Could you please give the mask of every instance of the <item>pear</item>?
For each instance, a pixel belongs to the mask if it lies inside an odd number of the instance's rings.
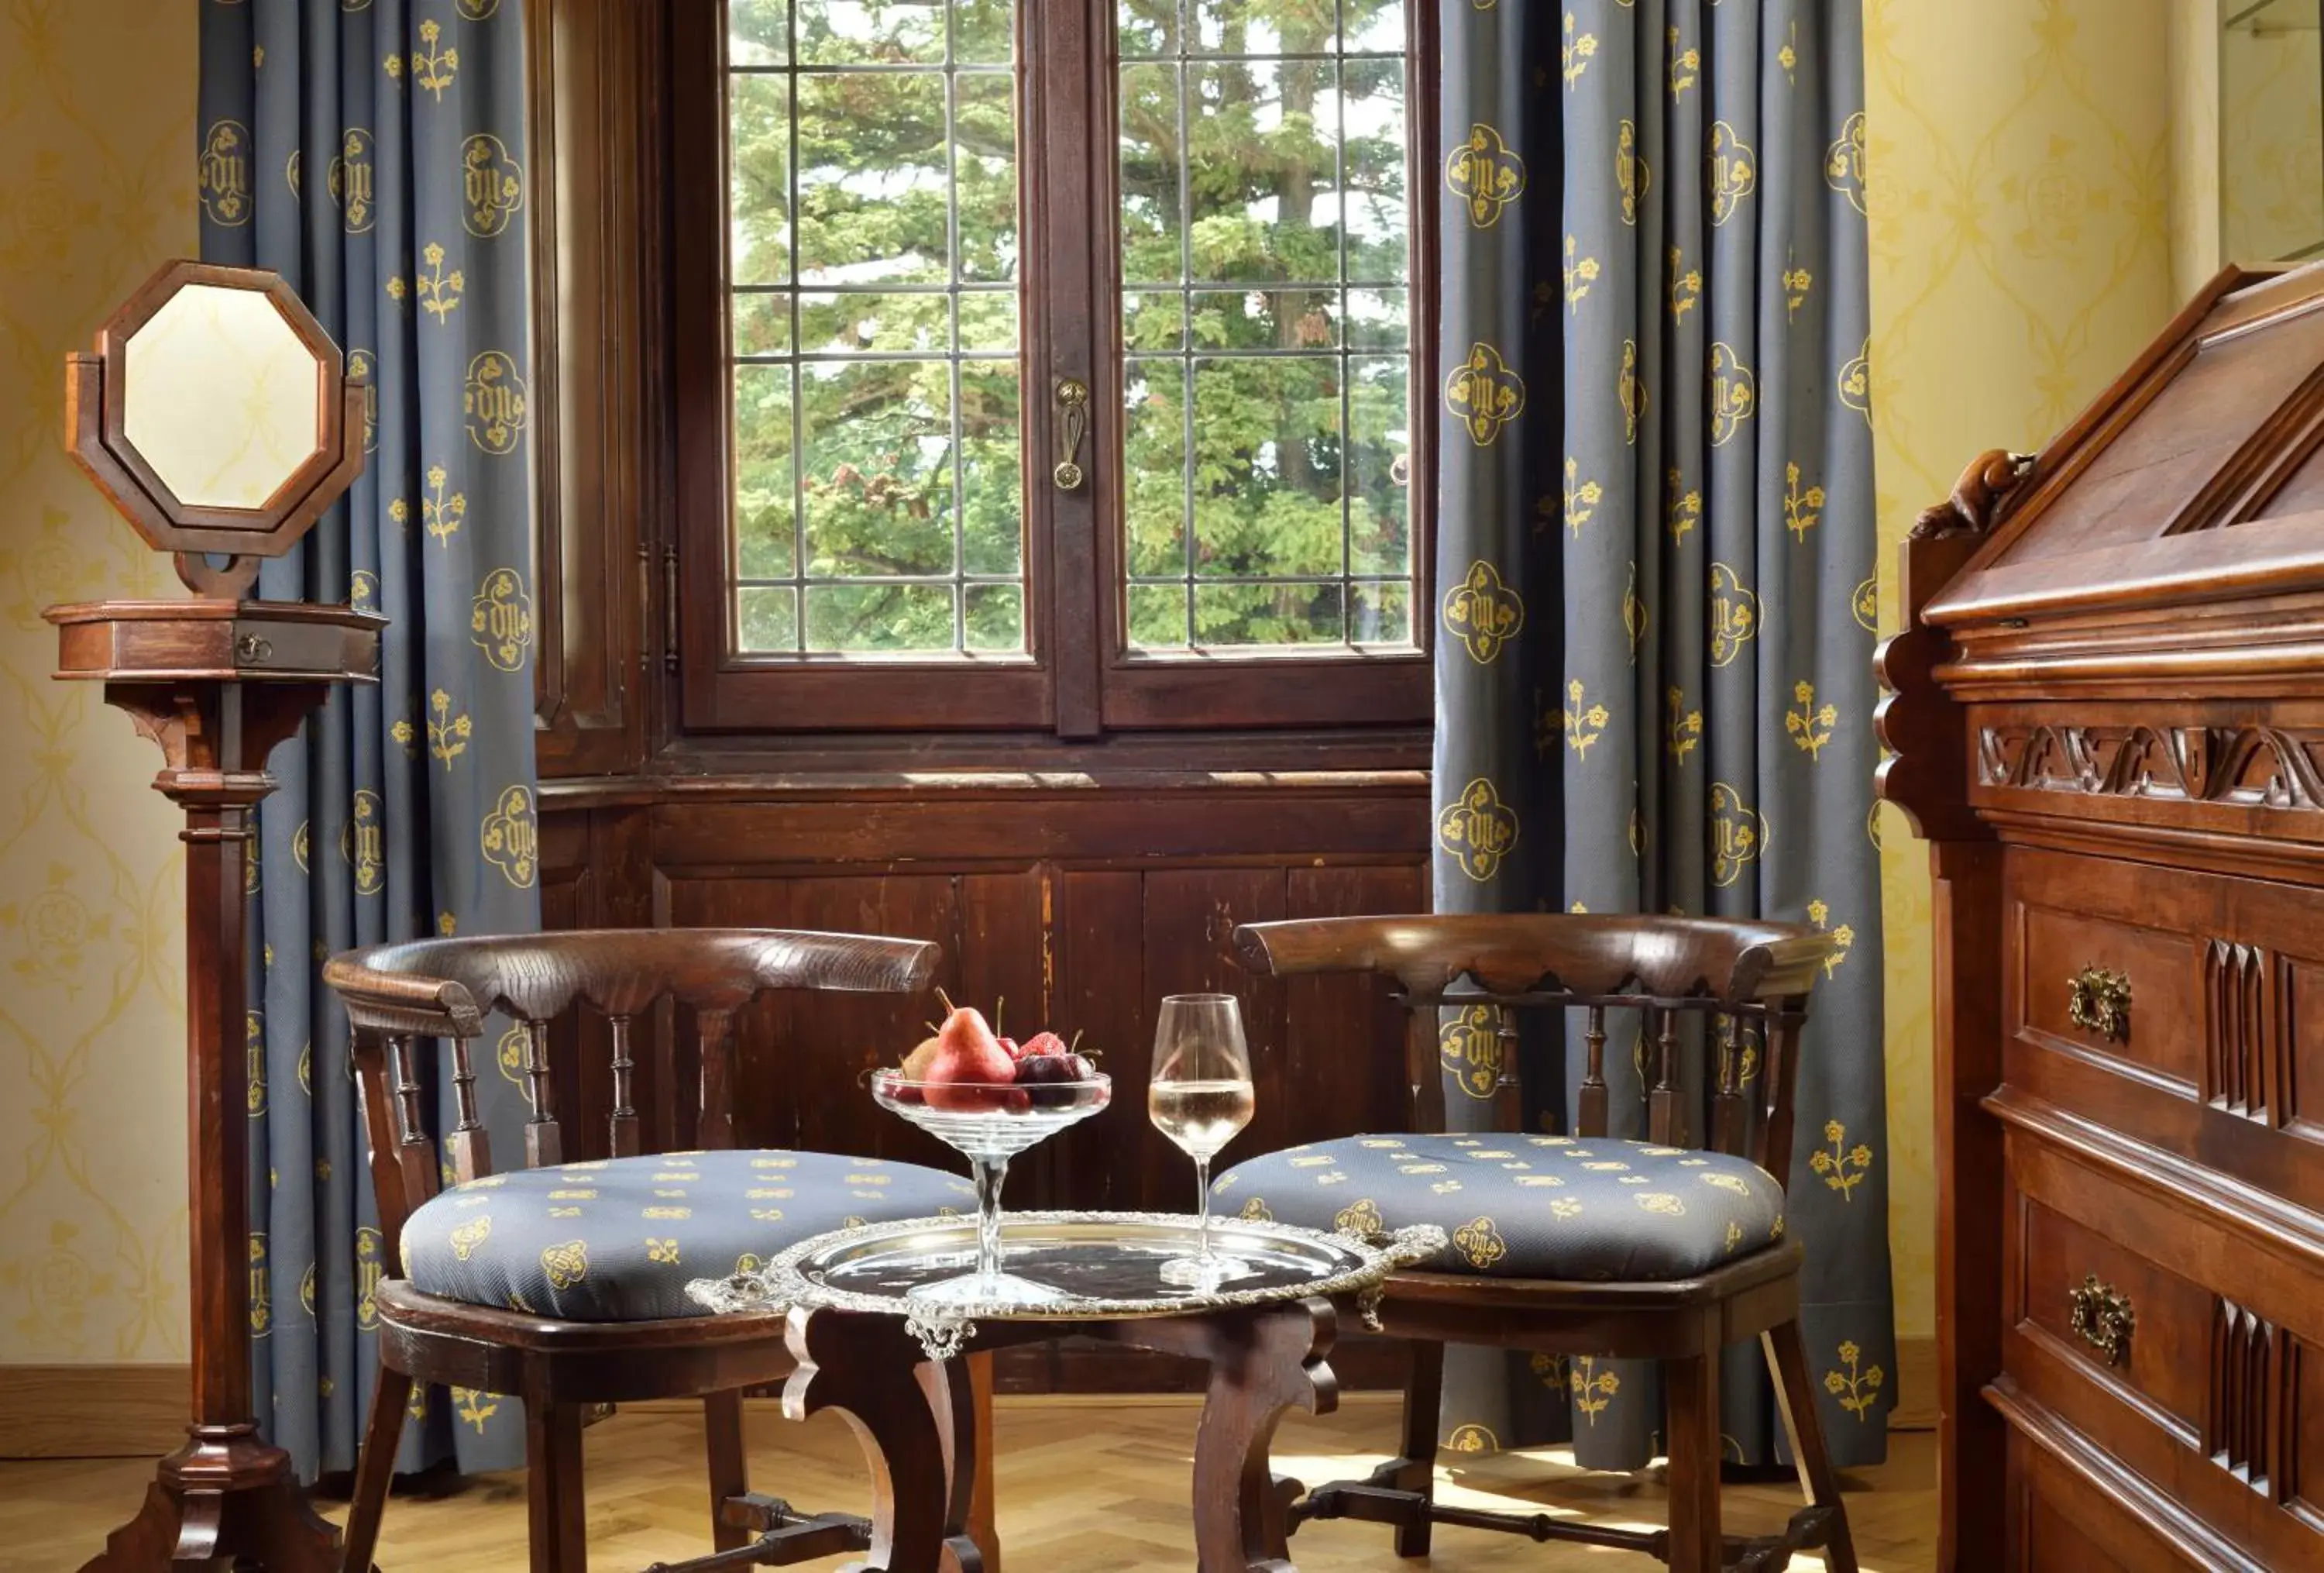
[[[921,1081],[928,1078],[927,1073],[939,1050],[940,1040],[932,1034],[920,1041],[902,1060],[899,1074],[905,1080]]]
[[[985,1088],[1010,1086],[1015,1081],[1016,1066],[979,1011],[966,1006],[954,1008],[943,1022],[936,1039],[936,1048],[922,1078],[930,1084],[927,1100],[934,1107],[969,1111],[995,1108],[1000,1101]]]

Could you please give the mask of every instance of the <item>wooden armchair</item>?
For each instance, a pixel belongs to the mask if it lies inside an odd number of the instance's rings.
[[[1416,1130],[1317,1143],[1238,1164],[1215,1187],[1222,1205],[1323,1229],[1437,1224],[1451,1242],[1440,1259],[1392,1278],[1380,1311],[1388,1331],[1414,1341],[1399,1456],[1366,1480],[1320,1485],[1293,1505],[1291,1519],[1352,1518],[1393,1524],[1399,1556],[1425,1556],[1437,1522],[1648,1551],[1684,1573],[1786,1565],[1791,1550],[1822,1547],[1833,1569],[1857,1567],[1797,1323],[1802,1247],[1784,1236],[1783,1208],[1793,1142],[1793,1092],[1806,998],[1833,941],[1805,926],[1661,917],[1529,914],[1346,918],[1263,923],[1237,930],[1234,945],[1244,966],[1265,976],[1361,971],[1386,976],[1409,1016],[1406,1059]],[[1663,1532],[1571,1525],[1546,1517],[1452,1509],[1432,1500],[1444,1342],[1663,1361],[1671,1523]],[[1720,1531],[1718,1359],[1723,1346],[1761,1338],[1807,1502],[1780,1536],[1745,1541]],[[1586,1060],[1573,1136],[1521,1133],[1512,1011],[1579,1011]],[[1444,1133],[1438,1013],[1496,1006],[1499,1137]],[[1639,1012],[1648,1140],[1612,1139],[1604,1059],[1609,1012]],[[1716,1060],[1694,1084],[1681,1063],[1692,1037]],[[1707,1018],[1710,1032],[1682,1031],[1687,1016]],[[1702,1150],[1688,1143],[1708,1124]]]
[[[975,1205],[966,1180],[914,1165],[819,1153],[733,1151],[733,1032],[736,1012],[772,990],[918,993],[930,983],[939,948],[915,940],[774,930],[667,930],[427,940],[348,952],[328,962],[324,977],[347,1007],[386,1257],[399,1273],[378,1285],[379,1366],[346,1541],[345,1568],[370,1569],[410,1393],[415,1381],[521,1397],[527,1426],[531,1568],[538,1573],[582,1573],[586,1567],[580,1436],[585,1412],[605,1402],[699,1395],[705,1400],[713,1542],[737,1553],[759,1532],[758,1566],[865,1548],[872,1530],[861,1520],[807,1517],[747,1490],[741,1394],[792,1369],[779,1315],[710,1317],[685,1296],[687,1281],[743,1271],[797,1240],[847,1221],[925,1216]],[[689,1009],[699,1032],[699,1152],[642,1155],[632,1089],[632,1026],[666,999]],[[612,1096],[606,1159],[568,1163],[553,1093],[551,1021],[585,1004],[610,1027]],[[524,1033],[519,1068],[530,1106],[521,1168],[497,1170],[476,1109],[475,1048],[488,1012],[515,1016]],[[440,1155],[423,1118],[432,1096],[420,1059],[429,1039],[448,1040],[453,1122]],[[977,1425],[984,1427],[990,1370],[972,1370]],[[988,1573],[998,1566],[987,1511],[976,1516]],[[990,1505],[989,1476],[979,1474],[975,1502]]]

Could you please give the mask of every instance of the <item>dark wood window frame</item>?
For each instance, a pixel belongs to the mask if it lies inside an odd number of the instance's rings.
[[[1018,70],[1022,285],[1021,346],[1028,650],[1024,657],[739,657],[731,652],[724,0],[675,0],[670,37],[671,273],[678,718],[685,732],[717,734],[1010,734],[1084,741],[1133,732],[1420,726],[1430,717],[1434,466],[1431,412],[1438,383],[1434,247],[1438,210],[1437,0],[1408,0],[1407,141],[1412,347],[1410,482],[1416,652],[1365,655],[1144,653],[1125,650],[1119,523],[1123,436],[1119,398],[1123,358],[1114,231],[1091,217],[1116,212],[1113,0],[1047,0],[1020,7]],[[1051,389],[1069,376],[1092,387],[1089,481],[1073,493],[1048,485],[1047,457],[1056,450]]]

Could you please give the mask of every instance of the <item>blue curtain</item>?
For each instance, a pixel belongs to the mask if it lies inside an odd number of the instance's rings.
[[[1888,1258],[1877,851],[1871,831],[1875,508],[1866,362],[1868,320],[1860,0],[1568,0],[1564,5],[1449,0],[1442,6],[1443,202],[1435,898],[1441,911],[1638,911],[1788,919],[1830,929],[1843,945],[1811,1004],[1787,1224],[1807,1246],[1803,1327],[1838,1462],[1880,1459],[1895,1371]],[[1448,1365],[1444,1440],[1472,1450],[1572,1438],[1585,1464],[1633,1467],[1655,1452],[1662,1410],[1653,1367],[1591,1358],[1462,1351]],[[1757,1464],[1780,1449],[1757,1349],[1729,1352],[1723,1430],[1730,1459]],[[1451,1020],[1444,1037],[1448,1110],[1455,1125],[1483,1124],[1499,1050],[1494,1033]],[[1534,1117],[1565,1129],[1582,1067],[1547,1035],[1526,1045]],[[1643,1135],[1643,1096],[1629,1041],[1606,1055],[1618,1134]]]
[[[374,1287],[386,1272],[348,1060],[345,1013],[319,983],[319,962],[346,948],[433,933],[524,931],[539,927],[532,696],[530,365],[523,32],[521,0],[202,0],[198,177],[205,259],[275,270],[297,289],[371,384],[364,476],[294,554],[265,565],[263,597],[349,603],[387,615],[379,685],[339,692],[271,762],[281,789],[261,809],[261,851],[253,878],[251,1018],[253,1352],[260,1415],[305,1476],[352,1468],[374,1375]],[[407,1470],[456,1453],[464,1468],[505,1467],[521,1457],[522,1420],[515,1400],[457,1392],[420,1395],[399,1462]],[[524,1115],[513,1075],[479,1085],[494,1141],[512,1152]]]

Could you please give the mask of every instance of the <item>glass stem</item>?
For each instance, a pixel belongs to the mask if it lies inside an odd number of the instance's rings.
[[[1210,1161],[1207,1155],[1194,1158],[1198,1189],[1198,1260],[1208,1265],[1212,1255],[1210,1234],[1210,1187],[1208,1179]]]
[[[972,1159],[973,1175],[977,1195],[979,1215],[977,1275],[981,1286],[989,1290],[997,1285],[1001,1265],[1001,1227],[1002,1187],[1008,1169],[1008,1159]]]

